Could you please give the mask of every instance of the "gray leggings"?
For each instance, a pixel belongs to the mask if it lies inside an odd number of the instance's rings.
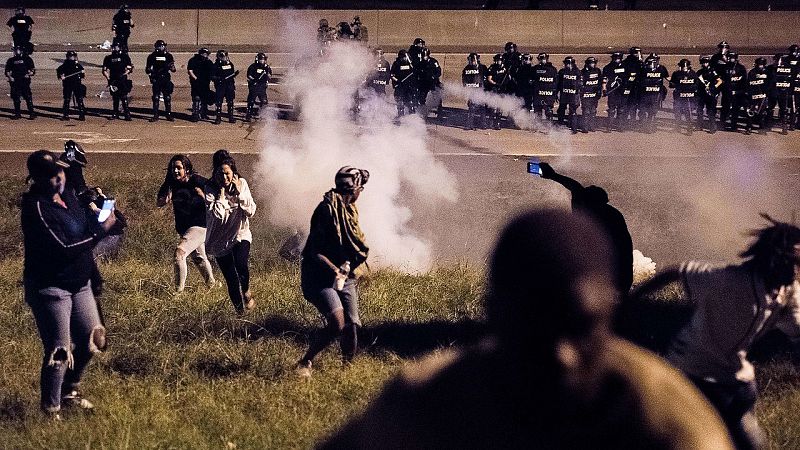
[[[61,288],[51,287],[37,290],[26,283],[26,301],[32,310],[43,345],[44,353],[41,370],[41,409],[52,412],[59,411],[62,396],[78,389],[82,375],[93,354],[100,352],[104,344],[105,330],[101,322],[97,306],[89,282],[74,294]]]

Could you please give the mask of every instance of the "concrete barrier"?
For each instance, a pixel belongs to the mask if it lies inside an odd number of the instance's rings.
[[[359,15],[369,31],[369,44],[381,46],[390,51],[408,47],[415,37],[423,37],[433,50],[456,51],[475,49],[486,52],[500,50],[506,41],[512,40],[526,51],[550,50],[623,49],[635,44],[647,49],[712,52],[720,40],[728,40],[735,49],[757,49],[766,53],[785,48],[800,36],[797,12],[595,11],[507,11],[445,10],[412,11],[408,10],[217,10],[133,10],[135,26],[130,40],[131,44],[149,46],[158,38],[174,46],[208,45],[213,47],[232,46],[258,47],[271,52],[297,49],[305,42],[314,42],[319,20],[326,17],[331,26]],[[70,44],[84,50],[86,45],[96,45],[112,38],[111,19],[115,11],[110,9],[32,9],[27,12],[35,19],[33,43],[60,46]],[[0,44],[8,45],[11,41],[10,32],[0,36]],[[6,17],[13,15],[13,10],[5,9]]]

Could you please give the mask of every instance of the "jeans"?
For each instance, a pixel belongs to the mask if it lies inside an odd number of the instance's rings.
[[[99,353],[105,345],[105,329],[101,322],[97,306],[89,282],[74,293],[57,287],[49,287],[37,290],[26,283],[26,301],[31,307],[42,342],[44,353],[41,370],[41,405],[43,410],[54,412],[60,410],[62,396],[78,389],[82,375],[94,353]]]
[[[326,317],[338,310],[343,310],[346,324],[361,326],[358,303],[358,293],[356,287],[356,280],[352,278],[348,278],[345,282],[344,287],[341,291],[337,291],[330,286],[325,287],[313,286],[306,284],[302,285],[303,294],[306,299],[315,306],[320,313]]]
[[[243,294],[249,291],[249,255],[251,242],[247,241],[241,241],[233,246],[230,252],[223,256],[218,256],[216,260],[225,279],[231,301],[238,312],[242,312],[244,308]]]
[[[203,276],[206,283],[210,285],[215,282],[212,268],[205,251],[205,246],[206,228],[194,226],[189,228],[181,237],[175,252],[175,279],[177,291],[181,292],[184,290],[188,273],[187,256],[191,256],[193,261]]]

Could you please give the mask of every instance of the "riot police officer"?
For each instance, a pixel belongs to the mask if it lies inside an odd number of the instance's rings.
[[[636,84],[643,66],[641,49],[638,47],[630,47],[629,54],[622,63],[625,68],[625,75],[626,79],[623,91],[626,101],[625,110],[627,120],[636,120],[639,106],[639,93],[640,89]]]
[[[796,44],[793,44],[788,48],[787,53],[788,57],[788,61],[790,65],[797,68],[800,64],[800,45]]]
[[[375,57],[375,65],[373,71],[367,80],[368,83],[375,93],[382,97],[386,96],[386,86],[388,85],[391,78],[391,66],[385,58],[383,50],[379,48],[373,49],[373,54]]]
[[[421,62],[422,56],[422,52],[426,45],[425,40],[419,37],[413,41],[413,44],[409,48],[407,52],[410,63],[415,66]]]
[[[709,121],[709,131],[714,134],[717,129],[716,118],[717,100],[723,81],[721,77],[711,65],[711,60],[710,56],[701,56],[700,61],[701,68],[697,72],[700,88],[698,93],[697,112],[698,129],[703,130],[704,121],[703,117],[704,109]]]
[[[159,39],[154,44],[154,51],[147,57],[145,71],[149,77],[152,85],[152,101],[153,115],[150,121],[153,122],[158,120],[159,116],[159,107],[160,97],[163,96],[166,118],[169,122],[174,120],[171,114],[171,96],[174,90],[174,85],[171,80],[171,73],[176,71],[173,56],[166,49],[166,43]]]
[[[483,89],[487,70],[486,66],[480,63],[480,56],[476,53],[470,53],[467,58],[467,64],[462,71],[462,84],[465,88],[476,91]],[[468,98],[467,105],[468,109],[467,120],[467,127],[470,131],[475,129],[475,118],[478,117],[478,126],[482,129],[486,127],[483,118],[482,105]]]
[[[416,110],[417,89],[414,68],[409,58],[409,54],[404,50],[400,50],[395,61],[393,63],[390,70],[391,79],[394,90],[394,96],[397,106],[398,118],[408,113],[414,113]]]
[[[655,117],[660,106],[662,98],[662,94],[665,88],[663,82],[669,75],[664,67],[660,65],[660,60],[657,54],[652,54],[645,60],[645,65],[639,74],[637,81],[637,85],[639,89],[639,98],[641,114],[642,130],[648,133],[656,132]]]
[[[107,80],[109,89],[111,93],[113,104],[112,120],[119,118],[119,108],[121,103],[125,121],[130,121],[131,119],[128,101],[128,96],[132,89],[133,85],[128,76],[132,72],[134,67],[128,54],[121,51],[120,44],[115,42],[111,47],[112,53],[104,58],[102,71],[104,76]]]
[[[121,52],[128,53],[128,40],[131,34],[131,30],[134,26],[132,19],[131,13],[127,4],[123,4],[115,14],[112,19],[112,31],[116,34],[112,42],[119,44]]]
[[[790,124],[790,129],[800,129],[800,63],[795,65],[795,73],[792,85],[792,118]],[[796,44],[789,48],[795,52],[791,55],[798,55],[796,56],[790,56],[790,63],[800,61],[800,49]]]
[[[675,125],[676,131],[680,131],[682,122],[686,124],[687,134],[691,135],[693,130],[692,115],[692,111],[696,108],[697,94],[699,86],[699,82],[696,73],[692,68],[690,60],[683,58],[678,64],[679,69],[672,74],[669,84],[674,89],[673,94],[673,107],[676,123]]]
[[[259,107],[263,107],[263,105],[268,103],[267,92],[267,87],[272,75],[272,69],[267,63],[268,56],[264,53],[257,53],[254,63],[249,66],[247,71],[248,89],[247,111],[245,121],[249,122],[253,116],[258,114],[254,104],[259,101]]]
[[[12,29],[12,39],[14,48],[18,46],[22,48],[24,54],[29,55],[33,52],[33,47],[31,43],[32,29],[34,22],[32,18],[26,14],[25,8],[21,7],[17,7],[15,11],[15,15],[10,18],[7,22],[7,26]]]
[[[602,93],[602,72],[597,66],[597,58],[593,57],[589,57],[585,60],[584,67],[581,71],[582,76],[581,101],[582,119],[581,128],[584,133],[595,130],[595,122],[598,104]]]
[[[545,120],[545,132],[547,132],[551,124],[557,92],[557,81],[558,71],[549,61],[549,55],[546,53],[540,53],[537,57],[538,63],[535,67],[535,80],[534,113],[537,114],[540,120],[542,119],[542,113],[544,113]]]
[[[418,87],[418,98],[417,102],[423,110],[423,117],[427,116],[427,101],[429,93],[441,88],[441,81],[442,69],[438,61],[434,57],[430,56],[430,49],[424,48],[421,54],[422,59],[418,68],[418,77],[417,81]],[[441,102],[440,99],[434,107],[438,111],[438,107]]]
[[[192,101],[192,121],[197,122],[201,116],[205,119],[207,118],[207,110],[208,104],[216,101],[211,98],[211,92],[209,86],[214,65],[209,59],[210,51],[206,48],[200,48],[197,53],[187,62],[187,71],[189,78]]]
[[[767,62],[765,58],[759,56],[754,63],[754,67],[748,74],[748,88],[747,92],[748,98],[746,134],[750,134],[754,121],[759,125],[759,134],[766,134],[765,124],[767,103],[768,79],[769,78],[766,66]]]
[[[366,44],[368,43],[368,31],[367,27],[363,25],[361,21],[359,16],[355,16],[350,24],[351,29],[353,34],[353,39]]]
[[[527,53],[526,53],[521,56],[522,63],[517,72],[516,83],[516,94],[523,99],[523,103],[525,110],[532,114],[533,111],[533,101],[535,93],[535,78],[536,74],[533,64],[533,56]]]
[[[56,70],[57,78],[62,81],[63,93],[63,107],[62,120],[69,120],[70,103],[73,97],[78,108],[79,116],[79,120],[85,120],[85,114],[84,99],[86,95],[86,87],[80,82],[85,76],[85,72],[83,67],[78,61],[78,57],[77,52],[71,50],[66,52],[66,60]]]
[[[773,93],[779,112],[779,119],[781,124],[782,134],[787,134],[788,129],[791,118],[791,111],[790,113],[792,94],[792,84],[795,77],[795,70],[790,64],[788,60],[788,55],[780,55],[777,61],[770,80],[769,88]]]
[[[626,70],[622,62],[623,56],[622,52],[612,52],[611,57],[612,61],[603,68],[603,95],[608,97],[608,114],[607,131],[612,131],[613,129],[622,130],[626,114],[625,109],[627,97],[624,93],[627,80],[625,74]]]
[[[502,56],[504,65],[507,69],[509,74],[509,81],[510,85],[509,88],[511,92],[516,92],[516,80],[517,72],[522,65],[521,53],[518,51],[517,46],[514,42],[507,42],[504,47],[504,52]]]
[[[557,72],[557,84],[556,89],[559,95],[559,106],[557,111],[558,121],[564,124],[565,115],[565,111],[568,111],[569,123],[573,135],[577,133],[577,109],[580,104],[582,81],[582,72],[576,67],[575,60],[572,56],[567,56],[563,61],[564,67]]]
[[[330,43],[337,39],[337,33],[335,28],[329,26],[328,20],[324,18],[319,21],[319,26],[317,32],[317,39],[320,45],[323,47],[330,45]]]
[[[723,85],[721,120],[724,126],[730,118],[730,122],[726,126],[729,131],[736,131],[738,128],[738,119],[746,107],[747,103],[747,70],[743,65],[739,63],[739,55],[735,52],[727,53],[728,63],[726,67],[726,80]]]
[[[726,41],[722,41],[717,45],[718,52],[711,56],[711,66],[722,78],[724,83],[728,81],[726,78],[726,74],[728,66],[730,46]]]
[[[31,88],[31,78],[35,75],[36,71],[33,60],[27,55],[26,55],[22,46],[14,46],[13,51],[13,56],[6,61],[5,68],[5,74],[10,84],[10,93],[14,106],[15,113],[12,119],[19,119],[21,116],[20,112],[21,100],[23,97],[26,102],[29,114],[29,119],[34,119],[35,117]]]
[[[218,50],[216,54],[216,59],[212,73],[212,79],[214,82],[216,94],[216,115],[215,124],[221,124],[221,112],[223,100],[226,100],[227,106],[228,122],[235,123],[234,114],[235,82],[235,78],[240,72],[235,69],[234,65],[230,60],[227,50]]]
[[[486,85],[493,93],[500,94],[505,94],[510,92],[511,87],[509,81],[510,76],[508,71],[503,62],[502,55],[496,53],[493,58],[493,63],[489,66],[487,74]],[[502,111],[498,108],[493,108],[490,113],[490,126],[496,130],[501,129]]]

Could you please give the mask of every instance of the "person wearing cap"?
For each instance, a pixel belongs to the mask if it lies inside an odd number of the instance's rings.
[[[51,151],[39,150],[28,156],[27,165],[31,186],[22,198],[21,224],[24,244],[24,270],[23,277],[26,303],[31,307],[44,349],[41,373],[41,409],[54,419],[60,419],[60,410],[66,406],[92,410],[93,404],[84,398],[79,390],[82,376],[92,356],[105,348],[106,332],[102,324],[90,282],[93,266],[92,249],[117,222],[113,213],[101,223],[99,217],[80,205],[73,189],[66,189],[64,169],[69,165],[60,160]]]
[[[86,95],[86,88],[81,81],[85,76],[85,72],[83,67],[78,61],[78,57],[77,52],[71,50],[66,52],[66,60],[57,68],[56,73],[58,79],[62,81],[63,95],[63,99],[62,120],[69,120],[70,103],[74,97],[78,109],[79,120],[85,120],[85,112],[84,99]]]
[[[129,95],[133,86],[132,80],[127,76],[132,73],[134,67],[128,54],[122,51],[120,44],[115,42],[111,47],[111,54],[106,56],[103,61],[102,72],[108,83],[108,88],[111,93],[113,104],[113,108],[111,119],[113,120],[119,118],[119,109],[121,103],[124,120],[129,121],[131,120],[129,104]]]
[[[680,132],[682,125],[685,125],[687,129],[687,134],[691,136],[693,129],[692,116],[692,112],[696,109],[697,95],[699,88],[699,81],[689,59],[684,58],[679,61],[678,66],[679,70],[673,72],[669,82],[670,87],[674,89],[673,94],[673,108],[675,119],[675,130]]]
[[[248,67],[247,72],[248,89],[247,110],[245,121],[248,122],[259,112],[256,108],[256,101],[259,105],[259,108],[268,103],[267,88],[272,76],[272,69],[267,63],[268,56],[264,53],[260,52],[256,55],[254,62]]]
[[[234,65],[230,60],[227,50],[218,50],[216,54],[216,59],[211,74],[211,78],[214,82],[216,94],[215,102],[216,104],[216,117],[214,123],[221,124],[222,104],[224,99],[227,103],[228,122],[235,123],[234,112],[235,86],[235,77],[239,74]]]
[[[131,33],[131,28],[135,27],[130,10],[127,4],[123,4],[115,14],[112,19],[112,30],[115,34],[112,42],[119,44],[121,51],[126,54],[128,53],[128,40]]]
[[[723,81],[720,75],[711,64],[711,58],[708,56],[700,56],[700,68],[696,73],[699,81],[700,81],[698,93],[697,110],[697,127],[700,131],[704,129],[704,110],[709,122],[709,131],[714,134],[717,129],[716,117],[717,101]]]
[[[728,131],[736,131],[738,128],[738,120],[744,112],[747,102],[747,69],[739,61],[739,55],[735,52],[729,52],[725,78],[726,80],[723,85],[723,89],[720,118],[723,125],[729,122],[726,126]]]
[[[603,67],[603,96],[608,97],[607,102],[607,111],[608,117],[606,126],[606,130],[609,132],[615,129],[622,131],[624,128],[623,123],[626,119],[625,107],[626,105],[626,96],[624,95],[626,78],[625,75],[626,70],[622,62],[623,55],[622,52],[613,52],[611,55],[611,62]]]
[[[189,60],[186,67],[189,78],[192,101],[192,112],[191,121],[196,122],[201,118],[208,119],[208,105],[215,102],[209,86],[211,81],[211,75],[214,68],[214,63],[209,59],[210,51],[208,48],[202,47]]]
[[[595,131],[595,123],[598,104],[601,96],[602,86],[602,71],[597,66],[597,59],[594,57],[589,57],[585,60],[584,67],[581,71],[582,78],[581,91],[581,107],[582,111],[581,118],[581,128],[582,132],[587,133],[590,131]]]
[[[313,337],[307,351],[298,363],[296,369],[298,377],[310,377],[314,357],[338,338],[344,362],[349,363],[357,353],[357,330],[361,325],[358,305],[357,276],[361,274],[366,262],[369,250],[359,223],[358,209],[355,204],[369,178],[369,171],[345,165],[335,175],[335,188],[327,192],[312,214],[309,235],[302,253],[301,274],[301,285],[304,297],[313,304],[328,324]]]
[[[32,29],[34,22],[32,18],[26,14],[25,8],[20,6],[15,9],[15,14],[7,21],[7,25],[12,31],[12,39],[14,47],[20,46],[25,54],[30,55],[33,51],[33,46],[31,45]]]
[[[204,191],[206,210],[206,232],[205,245],[207,254],[215,258],[225,279],[229,295],[234,307],[239,315],[251,310],[256,306],[250,290],[249,259],[252,236],[249,219],[255,214],[256,206],[247,182],[238,172],[235,160],[229,156],[225,157],[219,150],[215,155],[214,168],[211,180],[206,183]],[[217,162],[217,154],[221,155]]]
[[[171,113],[171,96],[174,90],[174,84],[171,80],[171,73],[176,71],[173,55],[167,51],[166,42],[160,39],[154,43],[154,51],[147,58],[145,68],[145,72],[149,77],[152,87],[152,102],[153,114],[150,120],[152,122],[158,121],[159,115],[159,107],[160,99],[163,98],[166,118],[169,122],[174,120]]]
[[[31,79],[36,73],[35,65],[32,59],[26,54],[21,46],[14,46],[12,57],[8,59],[5,65],[5,74],[10,84],[10,93],[14,106],[14,114],[13,119],[19,119],[21,116],[20,112],[21,102],[21,98],[25,99],[29,115],[29,119],[34,119],[35,115],[32,97],[31,84]]]
[[[352,21],[350,25],[351,30],[353,34],[353,39],[354,39],[366,45],[369,39],[368,35],[368,31],[367,27],[363,25],[359,16],[355,16]]]
[[[638,288],[632,295],[632,299],[658,291],[669,283],[679,282],[694,308],[690,319],[670,342],[666,359],[687,375],[717,409],[725,422],[738,449],[767,448],[765,436],[759,426],[754,412],[758,394],[754,366],[746,359],[753,343],[770,330],[779,330],[791,338],[800,337],[800,283],[796,280],[800,269],[800,227],[762,215],[767,225],[751,232],[753,240],[739,255],[744,260],[737,263],[724,264],[701,261],[687,261],[676,267],[668,268]]]

